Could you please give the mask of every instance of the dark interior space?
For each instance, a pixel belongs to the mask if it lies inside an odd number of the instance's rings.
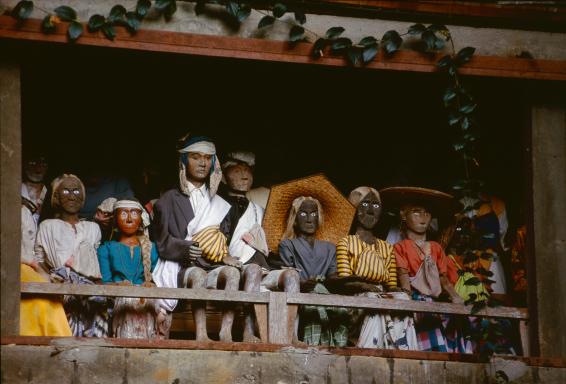
[[[373,71],[369,70],[208,58],[70,46],[45,48],[37,45],[26,53],[22,75],[24,153],[39,149],[48,155],[50,166],[50,179],[63,172],[72,172],[82,177],[95,173],[120,175],[129,178],[135,190],[140,184],[143,167],[151,167],[160,175],[158,185],[165,189],[175,184],[177,170],[176,139],[186,132],[202,133],[214,139],[221,161],[223,153],[236,149],[250,149],[257,155],[256,186],[266,186],[323,171],[344,193],[361,184],[380,187],[410,184],[449,191],[452,181],[463,176],[465,169],[452,149],[455,128],[449,127],[442,103],[442,93],[448,82],[444,75]],[[486,190],[507,202],[509,214],[518,213],[527,173],[523,159],[525,115],[521,102],[524,82],[487,78],[464,78],[466,85],[478,102],[478,159],[481,171],[477,176],[486,182]],[[156,191],[136,190],[141,201],[155,196]]]

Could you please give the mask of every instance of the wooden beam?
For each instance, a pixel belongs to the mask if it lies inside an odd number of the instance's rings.
[[[122,28],[117,28],[117,38],[113,41],[108,40],[99,33],[88,33],[85,26],[85,33],[74,45],[93,46],[154,52],[161,52],[213,57],[221,57],[264,61],[344,67],[349,65],[343,58],[328,56],[316,60],[311,57],[312,43],[300,43],[290,47],[288,42],[259,39],[250,39],[234,37],[205,35],[151,30],[141,30],[133,37]],[[474,56],[472,60],[461,68],[462,75],[546,80],[566,80],[566,61],[546,60],[484,56]],[[66,25],[62,24],[54,34],[41,33],[40,20],[27,20],[20,27],[14,18],[0,15],[0,39],[22,41],[30,41],[46,43],[69,44],[65,33]],[[441,55],[426,55],[410,50],[402,50],[387,58],[381,51],[376,59],[363,68],[375,70],[388,70],[433,73],[439,72],[435,64]]]
[[[171,299],[196,300],[235,302],[262,303],[269,303],[269,293],[252,293],[237,291],[233,291],[198,289],[158,288],[148,288],[140,286],[91,285],[60,284],[48,283],[21,283],[21,293],[68,295],[130,297],[158,298]]]
[[[0,224],[1,294],[1,308],[0,313],[1,335],[19,335],[20,296],[12,288],[18,286],[20,280],[21,228],[20,230],[21,212],[21,98],[20,69],[18,64],[1,61],[0,66],[0,205],[1,219]]]
[[[268,320],[269,342],[273,344],[290,344],[291,340],[288,334],[288,317],[287,294],[284,292],[270,292],[270,299],[268,309]]]
[[[406,12],[428,14],[437,14],[451,16],[459,16],[489,18],[521,20],[523,22],[537,21],[541,22],[558,23],[566,22],[566,8],[556,4],[508,4],[504,5],[497,2],[491,2],[440,0],[401,1],[383,0],[322,0],[317,3],[326,3],[361,8],[369,10],[389,10],[399,12]]]
[[[279,292],[251,293],[236,291],[211,290],[203,289],[149,288],[138,286],[88,285],[58,284],[46,283],[21,283],[21,293],[69,295],[88,295],[158,298],[218,301],[281,304],[273,301],[273,297],[282,294]],[[322,295],[301,293],[291,294],[285,294],[287,304],[320,305],[385,310],[427,312],[466,315],[470,315],[470,307],[448,303],[429,303],[407,300],[382,299],[334,295]],[[496,308],[488,308],[478,312],[478,316],[507,318],[524,320],[528,319],[528,311],[524,308],[498,307]],[[271,309],[269,309],[269,317],[271,322]]]
[[[484,363],[488,360],[484,357],[479,355],[452,353],[430,352],[397,350],[377,349],[367,349],[351,347],[316,347],[302,348],[262,343],[227,343],[214,341],[210,342],[200,342],[192,340],[175,340],[100,338],[50,337],[38,337],[21,336],[17,337],[1,337],[0,345],[11,345],[53,346],[59,350],[64,349],[91,347],[126,348],[153,349],[206,350],[265,352],[281,352],[310,354],[314,351],[321,353],[329,353],[340,356],[362,356],[401,359],[461,362],[474,363]],[[519,361],[531,366],[562,368],[566,368],[566,358],[545,358],[510,356],[496,356],[496,357],[510,362]]]
[[[335,295],[293,294],[288,294],[287,304],[300,304],[332,306],[400,311],[406,311],[439,313],[465,315],[470,315],[471,307],[450,303],[432,302],[426,302],[407,300],[383,299],[359,297]],[[528,310],[525,308],[501,307],[487,308],[477,313],[476,316],[493,317],[497,317],[523,320],[528,318]]]

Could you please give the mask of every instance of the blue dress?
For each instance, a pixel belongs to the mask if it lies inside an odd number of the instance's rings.
[[[99,264],[103,283],[109,283],[127,280],[131,282],[135,285],[140,285],[144,283],[144,278],[143,265],[141,255],[141,246],[134,246],[134,254],[132,259],[130,252],[130,247],[122,243],[115,241],[107,241],[100,246],[97,251]],[[152,241],[151,254],[151,271],[153,271],[158,259],[157,249],[156,245]]]

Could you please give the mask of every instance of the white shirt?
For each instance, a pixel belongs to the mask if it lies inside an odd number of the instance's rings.
[[[100,243],[101,237],[101,233],[99,227],[96,223],[87,221],[80,221],[74,226],[60,219],[49,219],[44,221],[40,224],[34,249],[36,262],[45,264],[47,270],[54,268],[65,267],[65,262],[72,256],[74,260],[73,268],[76,272],[88,277],[100,278],[100,273],[96,251]]]
[[[31,263],[34,259],[34,245],[36,240],[37,228],[37,224],[30,210],[26,206],[22,205],[21,210],[21,232],[22,236],[21,241],[21,260],[26,263]]]
[[[197,217],[200,210],[203,206],[205,199],[209,200],[209,192],[205,182],[198,188],[189,181],[188,183],[189,195],[190,200],[193,210],[193,212]]]
[[[38,196],[36,192],[28,187],[26,183],[22,183],[21,188],[21,196],[29,200],[36,205],[39,209],[33,214],[33,218],[35,221],[36,225],[38,224],[40,215],[40,210],[45,198],[47,191],[47,187],[43,186]]]

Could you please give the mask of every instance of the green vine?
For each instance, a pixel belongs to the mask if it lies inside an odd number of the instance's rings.
[[[266,8],[252,7],[252,2],[217,0],[197,0],[194,9],[197,16],[206,12],[207,5],[212,4],[223,6],[231,19],[239,25],[249,18],[253,11],[263,15],[257,26],[258,30],[268,29],[276,23],[284,23],[289,25],[288,41],[293,44],[303,41],[312,43],[311,55],[315,60],[327,55],[342,57],[353,66],[362,66],[376,60],[380,49],[383,50],[385,58],[392,56],[403,46],[405,37],[410,37],[414,44],[410,46],[426,54],[435,54],[444,49],[449,42],[450,53],[439,59],[436,64],[439,69],[447,73],[449,84],[441,97],[447,112],[447,123],[456,129],[453,150],[460,156],[464,171],[464,177],[453,184],[453,190],[457,195],[476,197],[482,183],[472,178],[472,169],[479,166],[475,152],[476,135],[475,130],[476,121],[474,116],[477,106],[471,94],[466,90],[459,76],[459,68],[471,60],[476,49],[468,46],[456,52],[452,36],[446,26],[437,24],[428,25],[414,24],[403,33],[393,30],[386,31],[381,38],[368,35],[355,44],[350,38],[343,36],[345,29],[340,26],[332,26],[322,37],[304,27],[307,21],[306,13],[297,6],[292,7],[283,2],[277,2]],[[134,9],[128,10],[122,5],[113,6],[107,16],[95,14],[88,19],[87,28],[90,33],[102,32],[107,39],[112,40],[116,37],[116,27],[123,27],[131,34],[135,34],[139,29],[144,19],[152,10],[169,21],[177,10],[177,0],[138,0]],[[78,18],[75,10],[67,6],[60,6],[51,11],[36,7],[46,14],[41,24],[43,33],[54,33],[61,21],[68,22],[67,33],[69,41],[74,42],[83,34],[83,23]],[[24,0],[19,2],[10,12],[11,16],[22,22],[29,18],[34,8],[33,1]],[[472,315],[489,305],[495,305],[494,300],[472,294],[466,304],[472,306]],[[465,252],[465,263],[472,262],[480,258],[492,257],[485,253],[480,254],[468,248]],[[474,285],[483,284],[485,279],[475,277],[467,280],[465,285]],[[489,277],[490,271],[472,270],[468,268],[463,272],[472,271],[479,276]],[[483,331],[483,339],[490,329],[492,322],[485,322],[487,331]],[[283,15],[293,13],[293,18],[283,19]]]

